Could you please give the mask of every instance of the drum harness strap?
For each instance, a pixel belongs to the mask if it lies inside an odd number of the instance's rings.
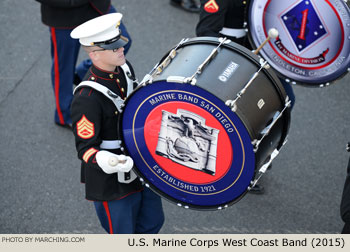
[[[124,105],[124,100],[119,96],[106,87],[96,82],[90,81],[83,81],[74,89],[73,94],[75,94],[77,90],[81,88],[82,87],[90,87],[103,94],[104,95],[113,102],[117,109],[120,114]],[[131,72],[130,74],[130,69],[127,64],[125,64],[121,66],[123,70],[125,77],[127,81],[128,90],[127,91],[127,96],[131,95],[130,94],[133,90],[133,85],[135,81],[136,80],[132,78]]]

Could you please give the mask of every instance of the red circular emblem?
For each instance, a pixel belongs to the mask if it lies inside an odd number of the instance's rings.
[[[147,147],[153,158],[161,168],[174,177],[185,182],[195,184],[201,184],[212,183],[223,177],[227,172],[232,164],[233,156],[232,146],[229,138],[225,130],[218,120],[211,114],[204,109],[188,103],[182,102],[174,102],[176,101],[163,104],[153,109],[146,119],[145,124],[144,136]],[[177,114],[179,110],[189,111],[196,114],[205,119],[206,126],[219,130],[217,149],[216,169],[215,174],[210,174],[184,166],[156,153],[157,143],[161,128],[163,111],[173,114]],[[194,151],[197,148],[201,148],[201,146],[195,143],[189,138],[178,139],[176,143],[174,143],[175,149],[185,149]]]

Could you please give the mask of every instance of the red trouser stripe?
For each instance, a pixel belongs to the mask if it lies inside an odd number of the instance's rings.
[[[64,119],[61,110],[59,100],[59,89],[60,85],[59,64],[58,57],[57,42],[56,37],[55,28],[51,27],[51,32],[52,40],[54,51],[54,73],[55,77],[54,82],[54,89],[55,95],[56,107],[59,119],[61,124],[65,124]]]
[[[109,230],[110,232],[108,233],[113,234],[113,228],[112,224],[111,217],[108,205],[108,202],[104,201],[103,204],[104,207],[107,215],[109,226]]]

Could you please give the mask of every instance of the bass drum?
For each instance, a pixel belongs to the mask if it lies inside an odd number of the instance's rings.
[[[278,0],[263,0],[259,1],[251,1],[250,3],[248,20],[250,41],[253,47],[257,47],[264,41],[267,36],[269,29],[276,28],[279,32],[279,36],[275,39],[271,39],[268,44],[264,46],[260,52],[262,55],[284,80],[293,84],[301,84],[310,87],[323,87],[328,85],[343,76],[349,71],[350,61],[350,30],[349,23],[350,15],[349,2],[341,0],[286,0],[282,1]]]
[[[199,209],[222,209],[236,202],[245,195],[259,168],[267,162],[272,160],[271,156],[275,155],[284,143],[289,129],[290,111],[285,90],[272,70],[261,66],[262,60],[245,48],[231,42],[220,43],[220,39],[203,37],[188,40],[181,43],[162,58],[149,78],[132,93],[127,99],[121,115],[122,140],[128,155],[132,157],[137,168],[135,172],[153,190],[170,201],[186,208]]]

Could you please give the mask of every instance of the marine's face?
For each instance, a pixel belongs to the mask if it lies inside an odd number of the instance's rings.
[[[116,49],[111,50],[107,50],[102,48],[96,47],[96,49],[91,51],[89,55],[93,61],[94,64],[103,70],[112,71],[118,66],[124,65],[126,61],[124,53],[124,49],[123,47]]]
[[[101,55],[101,59],[104,63],[115,67],[116,66],[120,66],[124,64],[125,64],[126,58],[125,60],[124,49],[122,46],[121,48],[110,50],[103,50],[99,51],[100,55]]]

